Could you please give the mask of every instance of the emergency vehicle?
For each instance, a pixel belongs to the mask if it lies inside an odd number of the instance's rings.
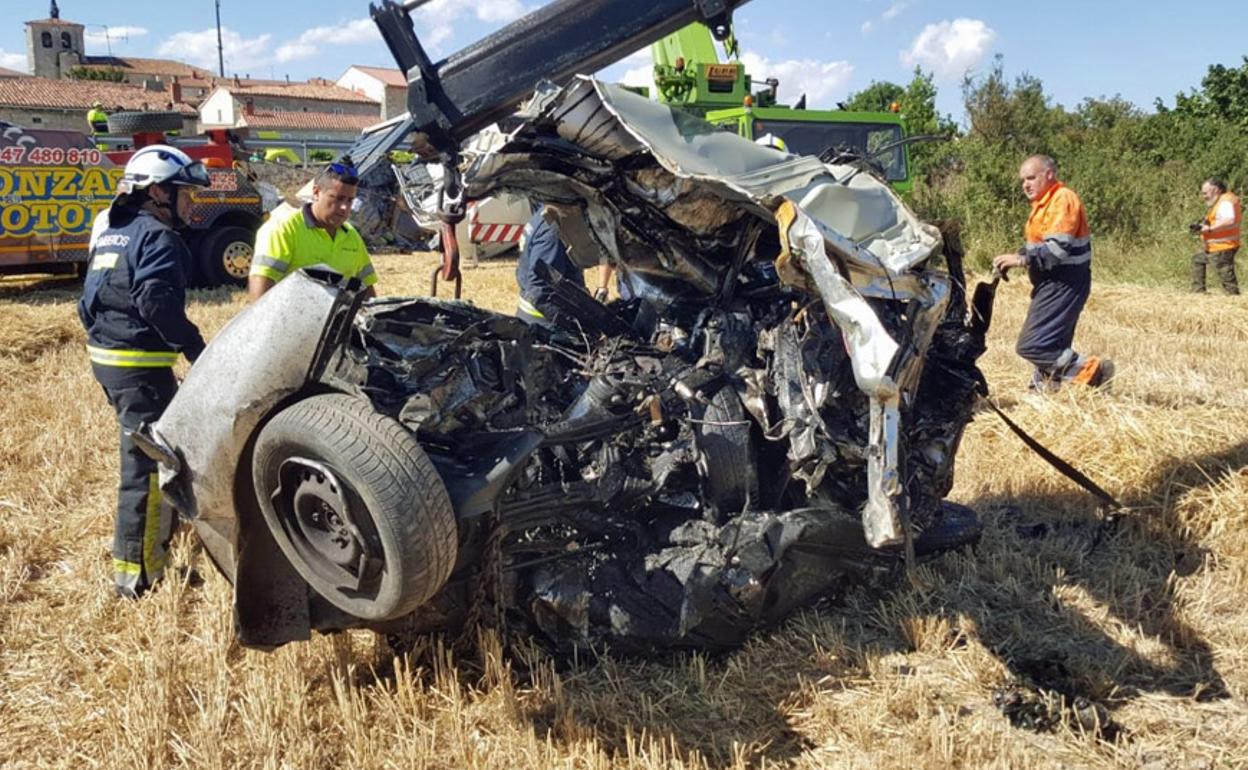
[[[29,129],[0,121],[0,274],[83,274],[88,260],[88,243],[95,214],[108,207],[125,164],[134,151],[102,151],[90,137],[80,132],[67,130]],[[178,140],[177,145],[195,159],[203,161],[211,176],[212,188],[195,191],[185,239],[194,258],[189,277],[193,286],[241,285],[247,280],[255,234],[263,218],[262,196],[255,185],[234,163],[233,151],[224,131],[212,131],[200,145]],[[110,131],[123,127],[133,136],[133,149],[169,141],[163,132],[181,127],[181,116],[176,113],[119,113],[109,116]]]

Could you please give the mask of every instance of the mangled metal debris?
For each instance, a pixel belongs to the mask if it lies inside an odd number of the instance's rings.
[[[939,231],[918,221],[883,183],[854,169],[777,153],[610,86],[581,78],[565,88],[543,87],[512,134],[471,158],[462,174],[468,197],[515,191],[547,205],[580,266],[611,262],[637,297],[603,307],[576,286],[555,291],[571,322],[564,327],[530,323],[460,303],[418,298],[359,302],[355,287],[302,273],[283,282],[235,320],[197,363],[151,438],[171,458],[162,484],[195,522],[215,560],[235,582],[240,639],[269,647],[325,630],[364,626],[393,635],[459,631],[485,612],[562,650],[604,643],[634,652],[685,646],[724,648],[841,584],[895,568],[909,545],[920,556],[967,543],[980,531],[973,512],[942,501],[952,485],[954,456],[975,397],[983,331],[967,327],[959,254],[944,252]],[[283,362],[269,380],[240,345]]]

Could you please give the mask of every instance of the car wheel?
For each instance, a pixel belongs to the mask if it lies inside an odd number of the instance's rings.
[[[236,226],[227,226],[207,231],[199,240],[196,256],[200,285],[207,287],[230,285],[240,286],[246,283],[254,250],[255,233],[245,228]]]
[[[291,564],[315,591],[343,611],[367,620],[387,620],[409,614],[437,593],[448,579],[457,555],[457,527],[449,496],[437,472],[411,432],[396,421],[375,411],[367,401],[353,396],[334,394],[311,397],[282,411],[261,430],[254,451],[252,470],[259,503],[268,527]]]
[[[129,134],[155,132],[178,131],[183,128],[183,118],[180,113],[167,111],[155,112],[139,112],[120,112],[107,116],[107,123],[110,134]]]
[[[938,510],[915,540],[915,551],[917,556],[935,555],[977,543],[983,533],[983,525],[975,511],[969,507],[948,501],[942,501]]]
[[[754,454],[750,426],[739,398],[731,387],[722,387],[709,398],[707,403],[695,406],[693,412],[696,439],[701,455],[699,469],[703,477],[703,487],[707,499],[714,504],[721,514],[740,513],[748,503],[758,504],[757,459]]]

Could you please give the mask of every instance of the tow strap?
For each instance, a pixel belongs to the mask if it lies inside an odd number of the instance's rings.
[[[1014,422],[991,400],[981,395],[981,399],[1025,444],[1060,473],[1096,497],[1107,507],[1117,510],[1123,507],[1115,498],[1084,474],[1046,448]]]
[[[990,408],[1025,445],[1061,474],[1098,499],[1101,503],[1100,512],[1103,518],[1088,552],[1096,548],[1109,528],[1115,524],[1123,506],[1118,500],[1080,471],[1045,447],[1007,416],[985,393],[981,383],[978,388],[980,400]],[[1001,281],[1009,281],[1005,272],[994,269],[990,282],[981,282],[975,289],[967,322],[971,332],[982,338],[987,332],[991,322],[996,291]]]
[[[1119,501],[1080,471],[1045,447],[1008,417],[993,401],[981,394],[980,398],[1010,429],[1029,448],[1061,474],[1097,498],[1101,503],[1099,510],[1102,518],[1088,549],[1089,554],[1099,545],[1107,533],[1117,522],[1123,508]]]

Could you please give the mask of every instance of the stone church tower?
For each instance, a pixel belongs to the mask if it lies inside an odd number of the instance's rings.
[[[62,20],[55,0],[52,0],[48,19],[26,22],[26,33],[28,68],[34,76],[56,79],[67,78],[72,69],[82,64],[84,56],[84,25]]]

